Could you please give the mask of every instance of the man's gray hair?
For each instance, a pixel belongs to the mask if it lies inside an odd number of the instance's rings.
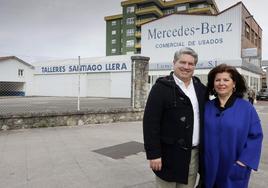
[[[198,60],[198,55],[192,48],[186,47],[184,47],[178,51],[175,52],[174,57],[174,62],[175,62],[180,59],[181,56],[185,54],[191,55],[194,59],[195,64],[197,64]]]

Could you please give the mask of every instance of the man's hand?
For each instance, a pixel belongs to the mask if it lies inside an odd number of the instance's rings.
[[[150,164],[150,168],[155,171],[160,171],[162,167],[162,162],[161,158],[156,158],[158,159],[149,160]]]

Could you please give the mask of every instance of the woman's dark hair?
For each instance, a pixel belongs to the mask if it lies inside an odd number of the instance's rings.
[[[235,88],[234,93],[237,97],[241,97],[242,98],[247,90],[246,83],[244,77],[237,71],[235,67],[225,64],[220,64],[212,69],[209,73],[208,76],[208,81],[207,85],[209,94],[217,96],[217,94],[214,89],[214,82],[216,75],[216,74],[225,72],[229,73],[231,78],[236,84]]]

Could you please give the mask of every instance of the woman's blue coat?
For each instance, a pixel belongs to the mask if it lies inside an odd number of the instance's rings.
[[[257,170],[261,153],[262,138],[263,138],[260,120],[254,107],[248,102],[240,98],[236,98],[233,105],[221,112],[215,105],[216,100],[208,101],[205,107],[204,139],[205,143],[205,180],[206,188],[212,188],[216,182],[219,188],[243,188],[247,187],[248,182],[250,175],[251,169]],[[238,160],[248,167],[242,167],[236,164]]]

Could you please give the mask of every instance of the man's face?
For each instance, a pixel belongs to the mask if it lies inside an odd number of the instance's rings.
[[[190,81],[194,72],[195,66],[194,57],[191,57],[193,56],[187,54],[183,54],[177,61],[173,62],[174,64],[174,73],[178,78],[184,82],[186,82]]]

